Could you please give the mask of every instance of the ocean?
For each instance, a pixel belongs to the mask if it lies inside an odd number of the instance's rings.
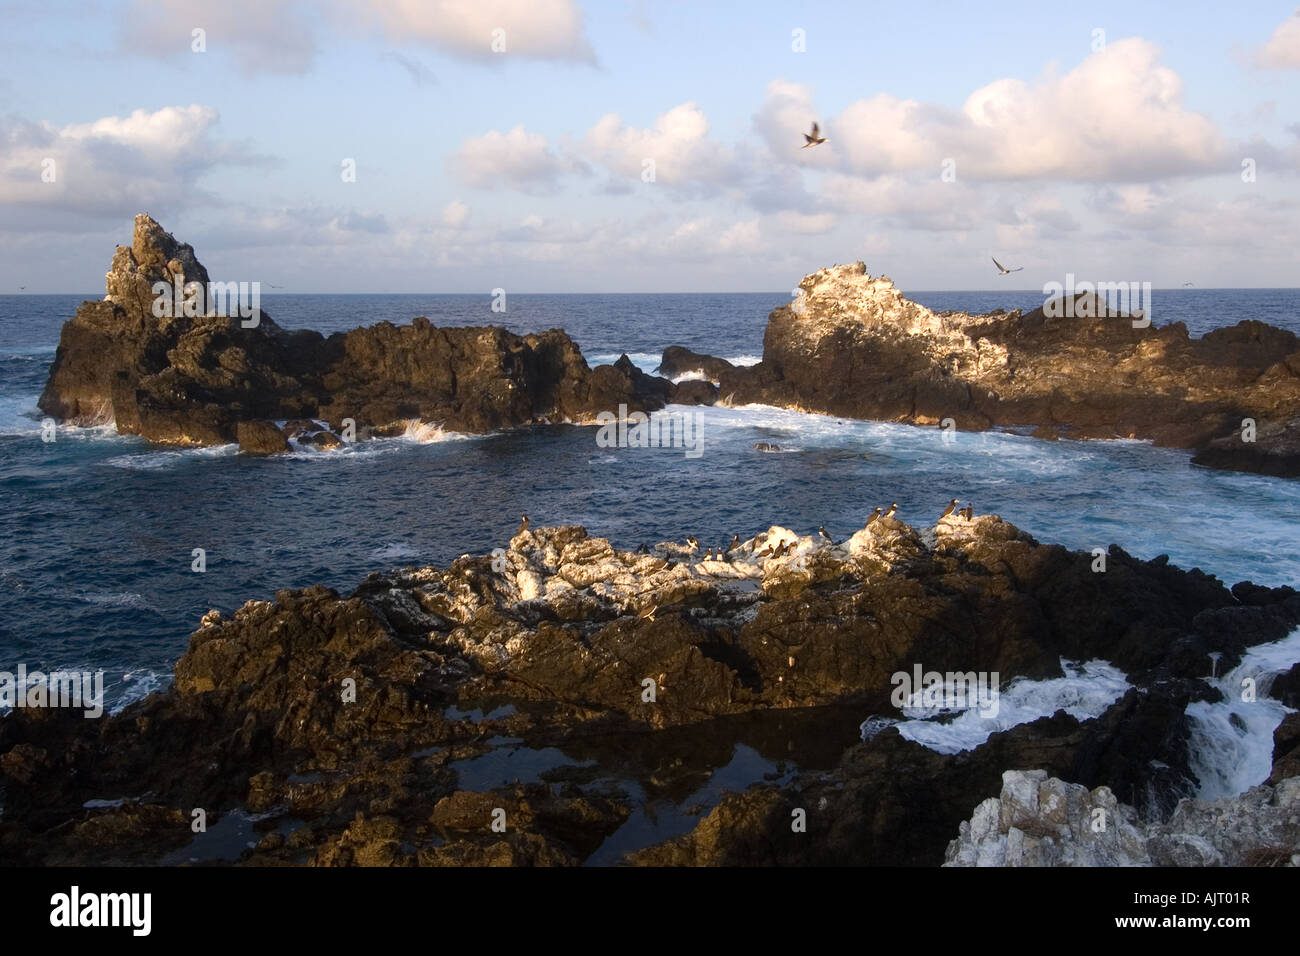
[[[1117,544],[1142,558],[1166,554],[1181,567],[1199,567],[1229,583],[1300,584],[1300,482],[1192,467],[1188,453],[1134,441],[1049,443],[1005,433],[960,434],[948,445],[935,429],[854,421],[762,407],[696,409],[703,453],[690,458],[679,449],[599,448],[595,429],[557,424],[469,438],[428,429],[331,453],[303,452],[265,460],[239,456],[234,447],[180,450],[157,447],[106,429],[60,429],[53,443],[42,442],[36,405],[63,323],[87,295],[0,296],[0,668],[103,670],[111,709],[164,685],[204,611],[217,607],[227,616],[247,600],[271,598],[277,589],[322,584],[348,592],[371,570],[436,562],[505,545],[526,511],[534,524],[578,524],[624,548],[696,534],[706,548],[780,523],[806,534],[823,524],[837,539],[856,530],[874,507],[897,501],[902,520],[928,526],[951,497],[973,502],[976,513],[997,513],[1040,539],[1086,550]],[[674,343],[748,364],[760,359],[766,317],[789,293],[744,294],[508,295],[506,313],[492,313],[490,295],[263,295],[262,306],[279,325],[330,331],[427,315],[436,325],[502,324],[519,333],[564,327],[593,366],[625,353],[646,372],[656,367],[663,348]],[[1251,318],[1300,331],[1300,290],[1157,290],[1152,314],[1157,325],[1181,320],[1196,334]],[[1037,291],[906,293],[933,309],[1034,308],[1043,302]],[[206,572],[190,570],[195,548],[206,551]],[[759,440],[780,444],[785,454],[754,452]]]

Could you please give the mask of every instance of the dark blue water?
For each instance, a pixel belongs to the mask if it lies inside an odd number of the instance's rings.
[[[383,440],[328,454],[309,452],[273,459],[244,458],[231,449],[167,450],[102,429],[61,429],[55,443],[42,443],[34,403],[44,383],[61,324],[86,296],[0,296],[0,667],[104,669],[110,700],[136,696],[166,678],[202,613],[215,606],[227,614],[249,599],[268,599],[277,588],[325,584],[346,591],[375,568],[448,560],[505,544],[525,510],[537,524],[580,523],[622,547],[694,535],[720,544],[780,522],[806,533],[823,523],[834,535],[848,535],[876,505],[897,501],[904,520],[929,524],[953,495],[1000,514],[1041,538],[1087,549],[1116,542],[1146,558],[1163,552],[1231,580],[1300,584],[1300,482],[1193,469],[1184,453],[1133,442],[1048,443],[1002,434],[962,435],[947,446],[934,430],[850,421],[763,408],[701,410],[703,455],[691,460],[679,450],[597,448],[594,429],[555,425],[467,439]],[[332,331],[423,314],[439,324],[504,324],[519,332],[565,327],[594,365],[625,352],[649,371],[669,343],[748,362],[759,358],[767,315],[784,293],[740,295],[510,295],[505,314],[490,312],[490,296],[263,296],[263,306],[280,325]],[[1156,323],[1184,320],[1195,334],[1251,317],[1300,331],[1298,290],[1190,290],[1164,291],[1156,301]],[[934,309],[1034,308],[1043,301],[1037,292],[920,293],[912,296]],[[755,441],[774,441],[791,451],[773,456],[752,451]],[[194,547],[207,551],[207,573],[190,571]]]

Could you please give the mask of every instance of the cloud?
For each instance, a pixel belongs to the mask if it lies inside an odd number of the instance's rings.
[[[1256,61],[1261,66],[1277,68],[1300,68],[1300,9],[1295,15],[1278,26],[1264,46],[1257,52]]]
[[[442,223],[453,228],[459,228],[465,225],[468,219],[470,211],[468,205],[459,200],[454,200],[443,207],[441,214]]]
[[[704,112],[696,103],[688,102],[672,108],[658,117],[652,128],[639,129],[625,124],[617,114],[606,114],[586,133],[578,147],[583,156],[607,168],[614,177],[640,181],[652,161],[655,183],[678,187],[703,184],[717,186],[736,185],[735,156],[730,148],[709,137],[710,125]]]
[[[539,133],[529,133],[521,124],[504,133],[492,130],[482,136],[466,139],[448,162],[461,183],[478,188],[507,187],[530,193],[546,193],[555,190],[561,177],[569,173],[584,171],[580,164],[552,149],[546,137]]]
[[[321,4],[300,0],[180,0],[129,0],[121,16],[118,45],[127,52],[163,58],[197,55],[191,51],[193,29],[203,29],[209,55],[232,54],[243,73],[301,74],[311,67],[319,48],[318,35],[325,30],[347,38],[362,30],[378,28],[394,43],[414,44],[462,58],[503,61],[511,57],[596,64],[596,57],[584,33],[584,16],[574,0],[327,0]],[[419,85],[429,81],[431,74],[419,64],[398,58]],[[495,37],[505,44],[502,53],[492,50]]]
[[[197,180],[220,165],[251,165],[268,163],[269,159],[252,154],[245,144],[226,142],[210,135],[219,118],[215,108],[199,105],[165,107],[153,112],[137,110],[125,117],[111,116],[63,127],[20,120],[0,120],[0,205],[58,210],[74,218],[120,217],[144,210],[158,211],[221,200],[200,190]],[[49,168],[53,175],[41,176]]]
[[[317,51],[315,17],[308,15],[311,8],[301,0],[224,0],[216,4],[206,0],[130,0],[121,15],[118,40],[121,48],[129,52],[164,58],[184,56],[206,56],[229,50],[245,74],[261,72],[288,74],[302,73],[309,67]],[[207,53],[197,53],[192,50],[194,29],[203,29]]]
[[[808,88],[780,80],[770,84],[754,125],[776,154],[794,162],[865,175],[921,171],[938,176],[944,160],[953,160],[958,177],[982,180],[1143,181],[1158,177],[1199,174],[1223,168],[1228,158],[1228,145],[1211,120],[1182,106],[1182,81],[1175,71],[1159,65],[1159,49],[1141,37],[1116,41],[1062,75],[1049,68],[1032,84],[1013,78],[998,79],[971,93],[960,110],[882,93],[853,103],[823,125],[830,142],[806,153],[797,147],[803,127],[817,114]]]
[[[565,60],[594,64],[596,58],[585,36],[582,12],[573,0],[350,0],[350,5],[367,8],[378,19],[391,39],[397,42],[418,42],[460,57],[475,59],[499,59],[518,57],[548,60]],[[494,52],[493,43],[498,36],[504,39],[504,52]]]

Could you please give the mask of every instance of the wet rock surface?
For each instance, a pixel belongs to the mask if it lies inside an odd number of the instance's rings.
[[[1027,313],[937,313],[905,298],[888,278],[870,276],[862,262],[820,270],[800,281],[797,300],[772,312],[765,333],[762,363],[740,368],[675,347],[665,350],[663,367],[678,373],[704,367],[717,382],[721,402],[733,405],[760,403],[849,417],[954,427],[963,431],[1022,426],[1043,439],[1134,438],[1195,450],[1197,464],[1290,477],[1300,476],[1300,341],[1294,333],[1250,320],[1192,339],[1183,323],[1135,328],[1133,316],[1109,309],[1095,295],[1082,295]]]
[[[96,721],[65,710],[17,710],[0,720],[0,862],[170,863],[281,865],[936,864],[974,807],[1001,792],[1004,770],[1038,770],[1090,789],[1102,786],[1143,814],[1167,815],[1196,782],[1187,762],[1187,702],[1210,697],[1211,651],[1230,667],[1248,646],[1279,639],[1300,623],[1300,595],[1288,588],[1226,587],[1210,576],[1111,550],[1105,573],[1092,572],[1092,555],[1041,544],[995,516],[950,516],[923,530],[883,517],[841,543],[776,526],[707,559],[689,544],[663,543],[644,553],[622,552],[577,526],[523,530],[498,553],[370,575],[348,596],[318,586],[249,602],[231,616],[209,611],[177,665],[172,687]],[[1098,718],[1084,721],[1062,712],[994,734],[973,750],[944,755],[905,738],[893,726],[863,741],[858,726],[868,715],[890,713],[891,676],[919,664],[937,671],[998,671],[1004,680],[1060,676],[1062,660],[1108,659],[1136,686]],[[196,810],[204,811],[206,833],[193,830]]]
[[[358,439],[377,429],[399,432],[412,422],[472,433],[543,421],[591,421],[600,411],[651,411],[662,407],[672,389],[671,382],[641,373],[627,361],[590,369],[575,343],[560,329],[521,337],[498,327],[436,327],[425,317],[400,327],[387,322],[326,337],[315,331],[281,329],[265,312],[244,309],[214,288],[190,246],[180,243],[149,216],[136,216],[132,245],[118,248],[106,279],[106,299],[83,304],[65,326],[39,406],[49,415],[77,425],[115,423],[119,431],[162,443],[209,446],[239,441],[239,425],[305,418],[323,420],[333,434],[343,434],[349,419]],[[166,283],[166,307],[156,310],[155,283]],[[268,434],[249,444],[261,454],[275,441]]]

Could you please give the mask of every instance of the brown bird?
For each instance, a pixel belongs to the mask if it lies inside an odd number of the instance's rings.
[[[639,610],[637,616],[638,620],[645,620],[654,621],[656,612],[658,609],[658,605],[653,603],[649,603]]]
[[[956,508],[958,504],[958,499],[952,499],[950,503],[946,508],[942,514],[940,520],[949,516]]]
[[[962,514],[963,518],[967,521],[973,520],[973,505],[969,504],[963,509]]]
[[[516,535],[521,534],[528,530],[530,522],[528,517],[525,513],[521,518],[521,523]]]
[[[891,503],[889,508],[882,517],[887,518],[892,518],[897,508],[897,503]]]
[[[870,527],[871,524],[881,517],[882,513],[882,508],[877,507],[867,519],[865,527]]]
[[[827,142],[828,140],[820,135],[820,130],[818,122],[812,122],[811,134],[804,134],[806,142],[802,148],[810,148]]]
[[[739,547],[740,541],[738,534],[735,534],[730,544],[723,553],[728,554]]]

